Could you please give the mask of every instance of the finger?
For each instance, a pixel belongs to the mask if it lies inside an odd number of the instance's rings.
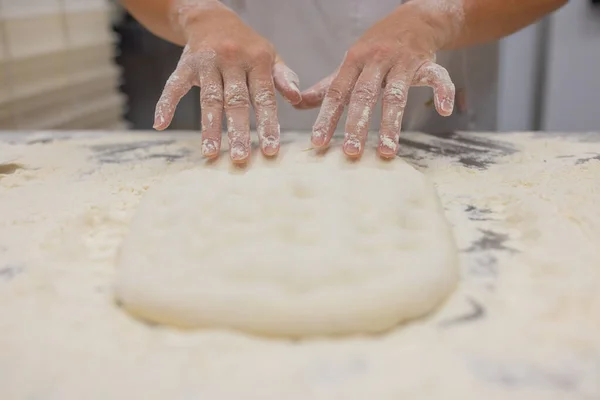
[[[175,70],[170,76],[166,83],[162,93],[156,105],[154,122],[153,127],[158,130],[162,130],[168,127],[171,122],[180,99],[190,90],[196,77],[192,68],[183,63],[179,63]]]
[[[380,67],[367,67],[363,70],[354,87],[350,100],[348,111],[348,115],[345,128],[345,135],[343,147],[344,153],[351,157],[358,157],[362,154],[367,137],[370,122],[373,110],[378,100],[381,88],[383,77]]]
[[[428,86],[433,88],[434,94],[434,101],[436,109],[440,115],[445,116],[451,115],[454,107],[455,91],[455,87],[450,77],[448,72],[445,68],[438,64],[428,61],[419,68],[415,74],[412,84],[414,86]]]
[[[277,115],[277,108],[275,94],[275,88],[269,65],[267,69],[262,66],[258,66],[249,72],[248,77],[248,84],[250,93],[250,97],[255,111],[259,141],[261,149],[265,155],[270,156],[274,155],[278,152],[280,145],[280,130]]]
[[[342,65],[345,63],[347,56],[347,51],[343,58],[341,65],[331,74],[318,82],[306,90],[301,93],[302,98],[302,102],[295,106],[295,108],[300,109],[310,109],[315,108],[321,106],[327,91],[338,74]]]
[[[345,104],[347,103],[355,83],[361,71],[359,67],[353,64],[344,63],[336,77],[333,80],[327,91],[318,116],[316,121],[313,127],[311,140],[313,145],[318,148],[328,145],[334,132],[338,122],[343,112]]]
[[[293,105],[300,103],[302,98],[299,87],[299,79],[296,73],[288,67],[280,60],[278,60],[273,67],[272,75],[274,82],[276,88],[287,101]]]
[[[230,148],[230,157],[234,163],[242,163],[246,162],[250,154],[251,142],[250,138],[249,117],[249,109],[250,103],[245,70],[234,68],[228,68],[222,71],[224,86],[224,107],[227,120],[228,135]]]
[[[220,73],[216,67],[210,66],[205,69],[200,76],[200,96],[202,128],[202,155],[210,158],[215,157],[219,154],[222,134],[221,132],[223,108],[223,82]]]
[[[293,106],[298,109],[310,109],[315,108],[321,105],[324,98],[327,90],[338,72],[337,69],[334,73],[328,76],[306,90],[301,93],[301,102]]]
[[[386,83],[382,97],[382,118],[380,128],[380,142],[378,147],[378,151],[381,156],[387,158],[394,157],[397,153],[402,121],[405,108],[407,103],[410,78],[408,73],[404,70],[396,70],[392,69],[386,78]]]

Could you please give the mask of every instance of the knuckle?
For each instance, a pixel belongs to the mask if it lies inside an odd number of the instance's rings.
[[[206,108],[222,108],[223,106],[223,101],[221,97],[209,95],[205,95],[201,100],[201,105]]]
[[[384,61],[389,60],[393,52],[393,50],[390,45],[379,43],[375,44],[371,47],[370,54],[369,58],[373,61],[377,63]]]
[[[187,76],[186,72],[187,68],[190,68],[185,64],[180,62],[176,69],[171,73],[166,82],[166,86],[171,86],[176,85],[174,86],[181,84],[185,82],[184,76]]]
[[[249,101],[246,96],[240,95],[233,95],[228,97],[225,104],[226,108],[230,109],[243,108],[248,108],[249,106]]]
[[[223,105],[223,99],[221,91],[218,89],[217,85],[209,85],[204,88],[201,88],[201,105],[205,107],[217,107],[221,108]]]
[[[269,48],[263,47],[258,48],[249,51],[249,56],[252,62],[256,64],[269,64],[269,65],[273,63],[274,59],[273,55]]]
[[[404,85],[395,83],[397,84],[392,84],[388,85],[384,91],[383,96],[383,101],[403,107],[407,104],[407,92]]]
[[[394,46],[387,43],[370,43],[368,44],[358,45],[350,49],[346,55],[346,61],[352,63],[359,63],[368,61],[378,63],[388,60],[393,56],[395,50]]]
[[[330,101],[338,103],[344,102],[346,97],[344,91],[340,88],[336,86],[332,85],[333,86],[330,86],[326,93],[326,98]]]
[[[416,80],[421,83],[430,83],[440,76],[440,70],[433,65],[428,63],[416,70],[415,76]]]
[[[349,63],[355,63],[359,62],[364,59],[363,58],[364,54],[363,50],[359,47],[355,46],[348,50],[347,55],[346,53],[345,61]]]
[[[454,85],[447,70],[440,65],[431,62],[427,62],[416,71],[414,80],[417,85],[425,85],[446,90],[454,90]]]
[[[175,75],[170,77],[167,81],[164,87],[163,92],[163,96],[168,98],[177,97],[181,97],[185,95],[191,87],[191,83],[185,80],[180,78]]]
[[[177,72],[185,72],[192,73],[196,71],[198,66],[193,57],[182,57],[179,61],[174,73],[172,77],[177,75]]]
[[[235,84],[230,87],[226,93],[225,98],[225,106],[230,109],[235,108],[244,108],[249,107],[249,100],[247,92],[244,90],[240,84]]]
[[[188,50],[183,52],[181,59],[180,57],[179,66],[182,68],[187,68],[191,70],[191,72],[196,72],[201,68],[209,63],[213,62],[216,56],[215,50],[208,48],[201,48],[196,50]]]
[[[272,108],[276,106],[276,100],[275,95],[273,91],[266,88],[261,88],[255,93],[254,98],[254,102],[257,106],[265,108]]]
[[[242,51],[242,47],[238,41],[232,40],[227,39],[220,42],[215,47],[216,53],[221,57],[227,59],[232,59],[238,57]]]
[[[378,92],[376,88],[370,85],[366,84],[357,85],[355,89],[353,94],[358,101],[365,103],[371,103],[377,100]]]
[[[454,84],[451,80],[447,85],[447,90],[452,94],[454,94],[456,91],[456,89]]]

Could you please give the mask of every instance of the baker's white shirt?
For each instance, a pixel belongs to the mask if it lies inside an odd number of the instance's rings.
[[[288,66],[298,74],[303,90],[331,73],[341,64],[344,54],[351,46],[368,28],[391,12],[401,4],[400,0],[225,0],[222,2],[229,6],[250,26],[273,43],[276,49]],[[470,127],[482,130],[493,129],[492,122],[495,111],[487,108],[495,106],[496,65],[492,59],[497,56],[497,47],[438,53],[435,61],[447,68],[459,94],[453,116],[445,118],[437,115],[432,102],[432,90],[428,88],[411,88],[403,122],[403,130],[445,131],[464,130]],[[279,120],[282,130],[310,130],[316,119],[319,110],[296,110],[279,97]],[[371,129],[378,129],[381,115],[380,103],[371,120]],[[338,125],[338,130],[344,130],[345,118]],[[477,118],[477,109],[483,110],[482,118]],[[479,93],[473,89],[472,84],[477,84]],[[473,75],[472,82],[467,82],[467,77]],[[490,115],[486,120],[486,112]]]

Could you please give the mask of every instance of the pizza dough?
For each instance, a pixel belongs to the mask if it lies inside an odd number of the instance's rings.
[[[403,321],[425,315],[441,303],[455,287],[457,280],[457,250],[434,188],[421,173],[399,158],[389,162],[380,160],[370,148],[359,163],[348,162],[336,147],[323,156],[306,150],[297,144],[284,145],[278,159],[268,161],[257,155],[246,170],[234,169],[225,155],[215,164],[207,164],[173,175],[149,190],[141,204],[119,253],[116,295],[120,303],[132,314],[148,321],[185,328],[208,327],[234,329],[261,335],[293,337],[371,333],[388,330]]]

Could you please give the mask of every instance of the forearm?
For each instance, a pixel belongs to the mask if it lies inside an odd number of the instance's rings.
[[[120,0],[122,4],[136,19],[139,22],[156,35],[171,42],[182,46],[186,44],[186,40],[183,27],[184,28],[186,21],[182,20],[183,16],[189,18],[193,18],[195,12],[182,12],[191,8],[200,11],[222,5],[219,0]]]
[[[440,49],[453,49],[475,45],[496,40],[511,34],[533,23],[564,5],[569,0],[413,0],[406,4],[418,8],[427,15],[426,19],[440,34],[438,40]]]

